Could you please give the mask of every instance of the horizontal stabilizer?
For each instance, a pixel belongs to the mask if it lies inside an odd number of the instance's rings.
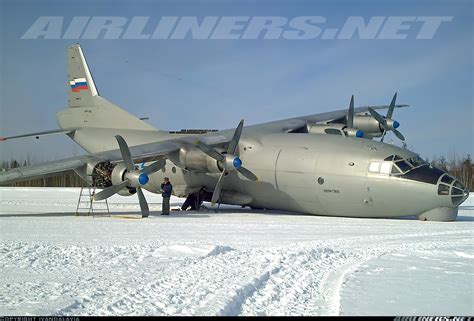
[[[0,137],[0,142],[3,141],[19,138],[30,137],[36,137],[37,139],[41,136],[65,133],[65,134],[73,132],[76,129],[55,129],[57,130],[52,130],[40,132],[31,133],[13,136],[5,137]]]

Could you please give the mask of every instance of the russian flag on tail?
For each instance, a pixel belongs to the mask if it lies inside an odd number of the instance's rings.
[[[70,81],[70,85],[72,90],[72,92],[80,92],[81,90],[85,90],[89,89],[86,79],[87,78],[75,78],[74,80]]]

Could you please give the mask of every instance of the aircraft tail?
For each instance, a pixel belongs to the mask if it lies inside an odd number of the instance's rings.
[[[92,128],[100,128],[142,130],[155,130],[157,129],[100,96],[79,43],[68,47],[67,51],[68,77],[68,108],[57,113],[56,115],[59,126],[63,129]]]
[[[69,88],[68,89],[68,107],[89,107],[93,105],[93,98],[99,95],[81,48],[78,44],[71,46],[67,49],[68,55],[67,59]]]

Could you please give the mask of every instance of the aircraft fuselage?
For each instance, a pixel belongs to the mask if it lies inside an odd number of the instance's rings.
[[[282,133],[253,138],[243,136],[239,149],[241,158],[246,167],[250,168],[259,178],[258,182],[247,180],[236,172],[229,172],[224,188],[223,203],[247,205],[257,208],[275,209],[319,215],[361,217],[397,217],[414,215],[424,219],[423,214],[429,215],[428,220],[435,216],[437,220],[453,220],[457,214],[457,206],[450,193],[438,195],[439,181],[445,173],[426,164],[411,171],[416,171],[422,168],[423,172],[420,176],[407,178],[402,173],[392,174],[393,162],[385,162],[382,172],[370,168],[371,163],[377,163],[381,166],[385,159],[393,154],[406,160],[418,156],[413,152],[390,145],[368,140],[331,135]],[[157,193],[164,177],[169,177],[175,188],[175,196],[185,197],[194,188],[204,187],[212,191],[220,174],[197,173],[180,168],[168,160],[164,169],[150,176],[150,182],[144,187],[149,191]]]

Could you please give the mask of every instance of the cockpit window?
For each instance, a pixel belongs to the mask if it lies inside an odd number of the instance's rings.
[[[406,173],[414,168],[408,163],[408,160],[405,160],[401,157],[397,155],[392,155],[387,157],[382,161],[374,161],[370,162],[369,167],[369,171],[373,173],[379,173],[388,175],[393,174],[399,174]],[[397,159],[394,164],[394,159]]]
[[[370,163],[369,167],[369,171],[371,172],[378,173],[380,169],[380,162],[374,161]]]
[[[448,184],[449,184],[455,179],[453,178],[452,177],[448,175],[444,175],[441,180],[441,182]]]
[[[399,174],[402,172],[398,169],[398,167],[394,165],[393,165],[392,167],[391,174],[396,174],[394,175]]]
[[[403,160],[399,161],[395,162],[395,163],[399,169],[403,172],[407,172],[407,171],[411,170],[411,167],[406,161]]]
[[[438,187],[438,195],[449,195],[449,186],[442,184],[441,183]]]
[[[371,161],[369,167],[369,172],[389,175],[430,184],[437,184],[439,179],[441,177],[442,186],[438,187],[438,193],[441,195],[449,195],[450,189],[450,184],[454,184],[453,188],[459,188],[456,195],[462,195],[458,192],[463,190],[463,185],[458,182],[456,186],[457,180],[452,183],[454,179],[448,176],[441,170],[435,167],[429,166],[427,162],[418,155],[406,159],[398,155],[390,155],[382,161]]]
[[[444,173],[443,171],[435,167],[425,166],[420,166],[418,167],[413,169],[405,173],[401,176],[402,178],[431,184],[435,184],[439,181],[438,180]]]
[[[419,155],[412,157],[406,160],[415,168],[426,164],[427,164],[427,162],[423,160]]]
[[[390,161],[383,161],[380,167],[380,173],[383,174],[390,174],[392,165],[392,162]]]
[[[460,189],[461,190],[465,189],[464,188],[464,187],[460,182],[456,180],[454,183],[454,186]]]

